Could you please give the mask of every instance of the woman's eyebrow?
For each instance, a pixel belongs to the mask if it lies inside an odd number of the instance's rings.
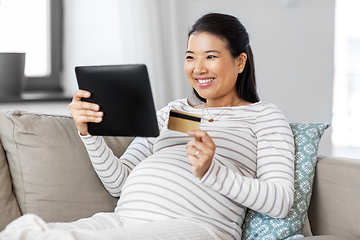
[[[221,54],[220,51],[216,50],[208,50],[204,52],[207,53],[211,53],[215,52],[219,54]],[[189,53],[190,54],[194,54],[194,52],[189,50],[185,52],[185,54]]]
[[[220,51],[216,50],[208,50],[204,53],[210,53],[214,52],[220,54]]]

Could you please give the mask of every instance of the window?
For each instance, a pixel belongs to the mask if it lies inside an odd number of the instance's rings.
[[[335,55],[334,94],[333,117],[333,130],[332,134],[333,150],[333,155],[337,156],[357,158],[360,156],[360,110],[359,106],[360,100],[360,27],[359,29],[360,15],[357,13],[360,8],[360,2],[357,0],[338,0],[336,3],[335,30]]]
[[[0,52],[26,52],[25,75],[27,80],[26,82],[25,91],[61,91],[60,74],[62,66],[62,21],[63,9],[61,0],[0,0]]]

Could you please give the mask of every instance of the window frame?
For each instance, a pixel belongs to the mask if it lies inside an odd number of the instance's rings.
[[[50,75],[43,76],[39,77],[25,77],[26,81],[25,82],[24,92],[32,92],[36,91],[49,92],[63,92],[63,87],[61,83],[61,75],[63,64],[63,0],[49,0],[50,22]]]

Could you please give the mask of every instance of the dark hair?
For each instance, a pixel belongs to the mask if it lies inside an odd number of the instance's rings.
[[[233,58],[237,58],[242,53],[246,53],[247,59],[244,70],[240,73],[238,75],[236,83],[237,90],[239,97],[246,101],[253,103],[259,101],[256,85],[255,74],[255,69],[252,51],[249,42],[249,36],[245,28],[236,17],[229,15],[217,13],[210,13],[203,16],[197,20],[188,33],[188,39],[193,33],[200,32],[206,32],[215,35],[224,41]],[[196,97],[205,103],[207,101],[199,95],[195,89],[193,89]]]

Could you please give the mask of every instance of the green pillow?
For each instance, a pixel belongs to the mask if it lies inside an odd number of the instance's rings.
[[[290,125],[294,136],[295,148],[295,159],[294,163],[295,167],[294,184],[294,204],[285,219],[274,218],[254,211],[249,209],[247,213],[242,227],[243,233],[242,239],[265,239],[269,240],[276,239],[292,239],[302,237],[301,233],[304,227],[311,196],[316,164],[317,164],[317,154],[319,142],[324,132],[329,126],[329,124],[315,123],[291,123]]]

